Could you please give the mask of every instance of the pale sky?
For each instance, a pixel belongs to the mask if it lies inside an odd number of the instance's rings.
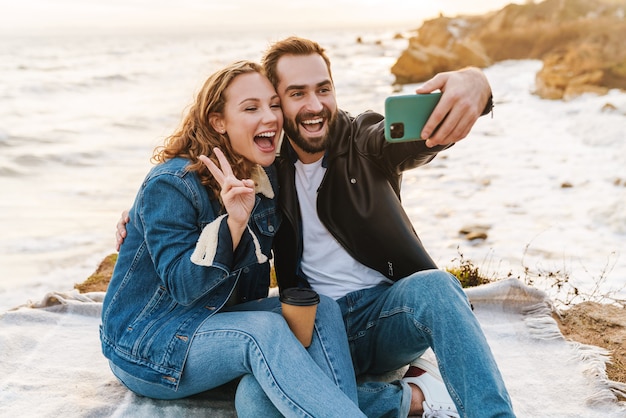
[[[189,25],[194,26],[204,26],[209,29],[271,27],[290,29],[314,25],[326,26],[385,25],[396,23],[404,29],[416,26],[420,19],[436,17],[440,12],[450,16],[461,14],[478,14],[499,9],[510,3],[521,3],[521,1],[493,0],[483,0],[476,2],[465,0],[420,1],[416,0],[316,0],[307,3],[291,0],[80,0],[0,0],[0,31],[7,33],[23,31],[37,33],[58,29],[141,28]]]

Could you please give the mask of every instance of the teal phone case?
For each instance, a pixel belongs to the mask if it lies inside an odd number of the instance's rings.
[[[425,124],[433,110],[439,101],[442,93],[438,92],[437,93],[423,94],[399,95],[387,97],[385,101],[385,139],[389,142],[400,142],[421,140],[421,132]]]

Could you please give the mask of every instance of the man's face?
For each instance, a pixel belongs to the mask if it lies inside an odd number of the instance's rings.
[[[337,107],[334,87],[326,63],[320,55],[315,54],[305,56],[285,55],[278,60],[276,69],[279,81],[277,91],[280,97],[284,116],[284,130],[296,147],[309,154],[324,153],[330,133],[337,118]]]

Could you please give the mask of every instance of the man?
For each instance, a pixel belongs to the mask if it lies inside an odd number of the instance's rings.
[[[354,118],[337,108],[329,60],[319,44],[302,38],[292,37],[273,44],[266,53],[263,64],[281,99],[286,137],[277,160],[280,187],[279,204],[284,219],[274,239],[275,266],[280,289],[297,286],[311,287],[320,293],[335,298],[342,309],[356,375],[385,373],[412,364],[403,380],[389,383],[373,382],[359,385],[359,406],[370,417],[419,415],[490,417],[514,416],[508,394],[482,331],[457,280],[449,274],[438,269],[422,245],[401,205],[400,192],[402,172],[427,163],[442,150],[465,137],[479,116],[491,110],[491,89],[483,73],[474,68],[439,74],[418,89],[416,93],[428,93],[438,89],[444,93],[422,132],[423,141],[391,144],[384,140],[384,119],[379,113],[367,112]],[[255,400],[251,406],[269,416],[260,388],[249,380],[236,396]],[[439,369],[419,357],[430,347],[438,360]]]
[[[274,43],[266,53],[263,64],[281,99],[286,134],[277,163],[281,188],[279,202],[284,219],[274,241],[275,263],[279,287],[307,286],[336,299],[343,311],[356,373],[383,373],[397,369],[416,359],[429,347],[433,349],[457,411],[445,401],[440,405],[421,392],[434,391],[433,396],[442,397],[426,375],[417,381],[425,387],[410,385],[412,395],[407,398],[407,387],[404,382],[379,387],[375,392],[360,391],[360,407],[370,416],[384,416],[392,410],[402,415],[443,410],[453,416],[468,415],[472,417],[513,415],[509,398],[484,336],[456,279],[438,269],[422,246],[400,202],[401,172],[428,162],[447,146],[465,137],[479,116],[491,110],[490,87],[482,72],[476,69],[440,74],[419,89],[417,93],[427,93],[439,88],[444,94],[422,133],[425,141],[391,144],[384,140],[383,117],[370,111],[354,118],[337,108],[329,60],[321,47],[312,41],[293,37]],[[416,362],[428,370],[427,363]],[[411,375],[420,371],[408,370]]]

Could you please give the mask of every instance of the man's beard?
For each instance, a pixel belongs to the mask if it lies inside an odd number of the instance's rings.
[[[332,114],[328,109],[324,108],[320,113],[316,114],[307,113],[305,114],[298,114],[296,117],[295,122],[290,119],[285,119],[283,128],[288,138],[303,151],[312,154],[325,151],[331,134],[334,128],[337,118],[337,113]],[[303,119],[312,119],[318,117],[322,117],[326,121],[327,127],[327,132],[322,136],[306,139],[300,134],[299,127]]]

